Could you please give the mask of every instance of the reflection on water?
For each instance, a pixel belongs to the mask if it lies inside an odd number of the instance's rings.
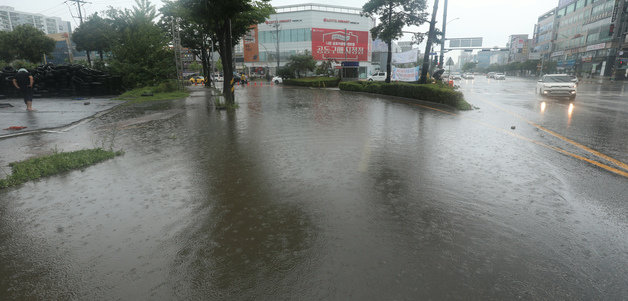
[[[544,100],[541,104],[541,112],[542,114],[545,113],[546,107],[547,105],[545,101]]]
[[[196,179],[205,196],[199,200],[197,215],[191,217],[193,221],[178,240],[182,243],[177,255],[177,264],[172,272],[176,275],[183,275],[185,280],[173,284],[179,296],[193,299],[201,297],[213,299],[252,299],[263,296],[268,293],[267,289],[294,276],[289,273],[304,260],[305,253],[312,241],[314,232],[309,218],[300,207],[283,196],[265,167],[260,146],[253,143],[242,143],[243,137],[241,130],[254,125],[257,114],[238,114],[231,112],[221,112],[205,115],[208,110],[198,110],[204,117],[193,119],[198,123],[188,125],[194,128],[208,125],[221,134],[202,132],[195,138],[196,143],[191,146],[197,156]],[[254,112],[261,112],[263,103],[256,99],[247,104],[246,108]]]
[[[572,117],[574,109],[574,104],[572,103],[570,103],[568,107],[568,126],[571,125]]]

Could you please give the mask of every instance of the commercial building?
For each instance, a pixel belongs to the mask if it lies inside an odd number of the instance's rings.
[[[251,73],[264,74],[268,72],[275,74],[277,65],[284,66],[288,61],[291,55],[311,53],[316,61],[331,61],[334,66],[339,66],[344,61],[354,69],[355,77],[365,78],[373,68],[371,63],[372,47],[372,38],[369,30],[374,26],[374,19],[361,15],[361,8],[339,6],[308,3],[304,4],[275,7],[276,13],[271,15],[265,22],[252,27],[241,43],[240,48],[236,46],[236,68],[240,70],[245,66]]]
[[[556,17],[556,8],[553,9],[545,13],[539,17],[535,26],[532,41],[530,47],[530,53],[535,53],[538,58],[548,59],[552,51],[552,41],[554,37],[555,30],[557,26]]]
[[[621,30],[625,20],[624,8],[626,4],[624,0],[560,0],[556,12],[556,19],[558,23],[553,40],[553,50],[551,54],[551,59],[557,62],[557,67],[560,71],[585,76],[609,76],[614,75],[622,39]]]
[[[491,51],[490,61],[490,65],[504,65],[508,63],[511,56],[511,52],[508,50],[493,50],[495,51]]]
[[[509,41],[507,45],[509,49],[508,57],[507,62],[523,62],[528,60],[529,44],[528,34],[519,34],[515,35],[512,35],[509,37]]]
[[[401,41],[397,43],[401,50],[401,52],[404,52],[409,51],[413,49],[413,45],[415,45],[415,43],[411,41]]]
[[[618,30],[619,34],[617,39],[620,44],[615,64],[616,67],[615,74],[610,75],[613,77],[620,80],[628,80],[628,3],[624,2],[623,13],[620,19]]]
[[[72,62],[77,54],[76,49],[70,39],[69,35],[66,31],[65,33],[60,33],[50,34],[46,35],[51,38],[55,41],[55,48],[51,54],[46,59],[48,63],[52,63],[56,65],[67,64]]]
[[[0,6],[0,31],[12,31],[17,26],[27,24],[31,25],[47,34],[66,33],[71,33],[71,27],[70,22],[61,20],[59,17],[48,17],[41,14],[36,14],[32,13],[15,11],[14,7],[6,6]]]
[[[494,48],[492,49],[484,49],[478,52],[474,59],[479,63],[475,66],[479,69],[485,69],[494,64],[503,65],[508,63],[508,59],[510,52],[508,49],[500,48]]]
[[[476,67],[480,69],[484,69],[489,67],[490,65],[491,51],[487,49],[486,49],[479,51],[477,54],[477,63],[478,63]]]
[[[462,69],[466,63],[475,62],[477,61],[478,57],[471,52],[468,52],[464,51],[459,55],[457,64],[458,68]]]
[[[386,68],[388,56],[388,44],[380,39],[377,39],[372,42],[371,52],[372,50],[371,57],[371,71],[380,70],[385,70]],[[402,53],[401,47],[397,43],[393,41],[392,43],[391,50],[392,53]]]

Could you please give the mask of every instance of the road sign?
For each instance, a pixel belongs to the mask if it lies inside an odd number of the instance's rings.
[[[483,38],[450,38],[449,41],[449,48],[467,48],[478,47],[482,47]]]
[[[454,62],[452,58],[451,57],[449,58],[448,59],[446,63],[447,66],[453,66],[454,64]]]
[[[527,57],[531,60],[540,60],[541,58],[541,53],[529,53],[529,57]]]

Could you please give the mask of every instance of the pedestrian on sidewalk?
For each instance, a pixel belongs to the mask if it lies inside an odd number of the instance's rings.
[[[33,91],[34,80],[33,76],[29,73],[27,69],[23,68],[20,68],[17,73],[13,80],[13,84],[20,92],[23,96],[28,111],[33,111],[32,107]]]

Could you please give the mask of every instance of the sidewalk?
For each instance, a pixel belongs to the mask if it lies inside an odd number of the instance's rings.
[[[594,78],[581,78],[579,82],[581,83],[594,84],[604,84],[623,85],[628,84],[628,81],[624,80],[611,80],[610,77],[598,77]]]
[[[110,98],[98,97],[93,98],[82,98],[78,99],[66,98],[48,98],[34,99],[33,104],[35,111],[31,112],[26,111],[26,107],[22,99],[0,99],[0,104],[10,104],[14,107],[4,107],[0,106],[0,139],[31,132],[57,128],[69,125],[94,115],[99,112],[110,109],[124,102],[119,100],[114,100]],[[27,127],[21,130],[5,130],[10,127]]]

